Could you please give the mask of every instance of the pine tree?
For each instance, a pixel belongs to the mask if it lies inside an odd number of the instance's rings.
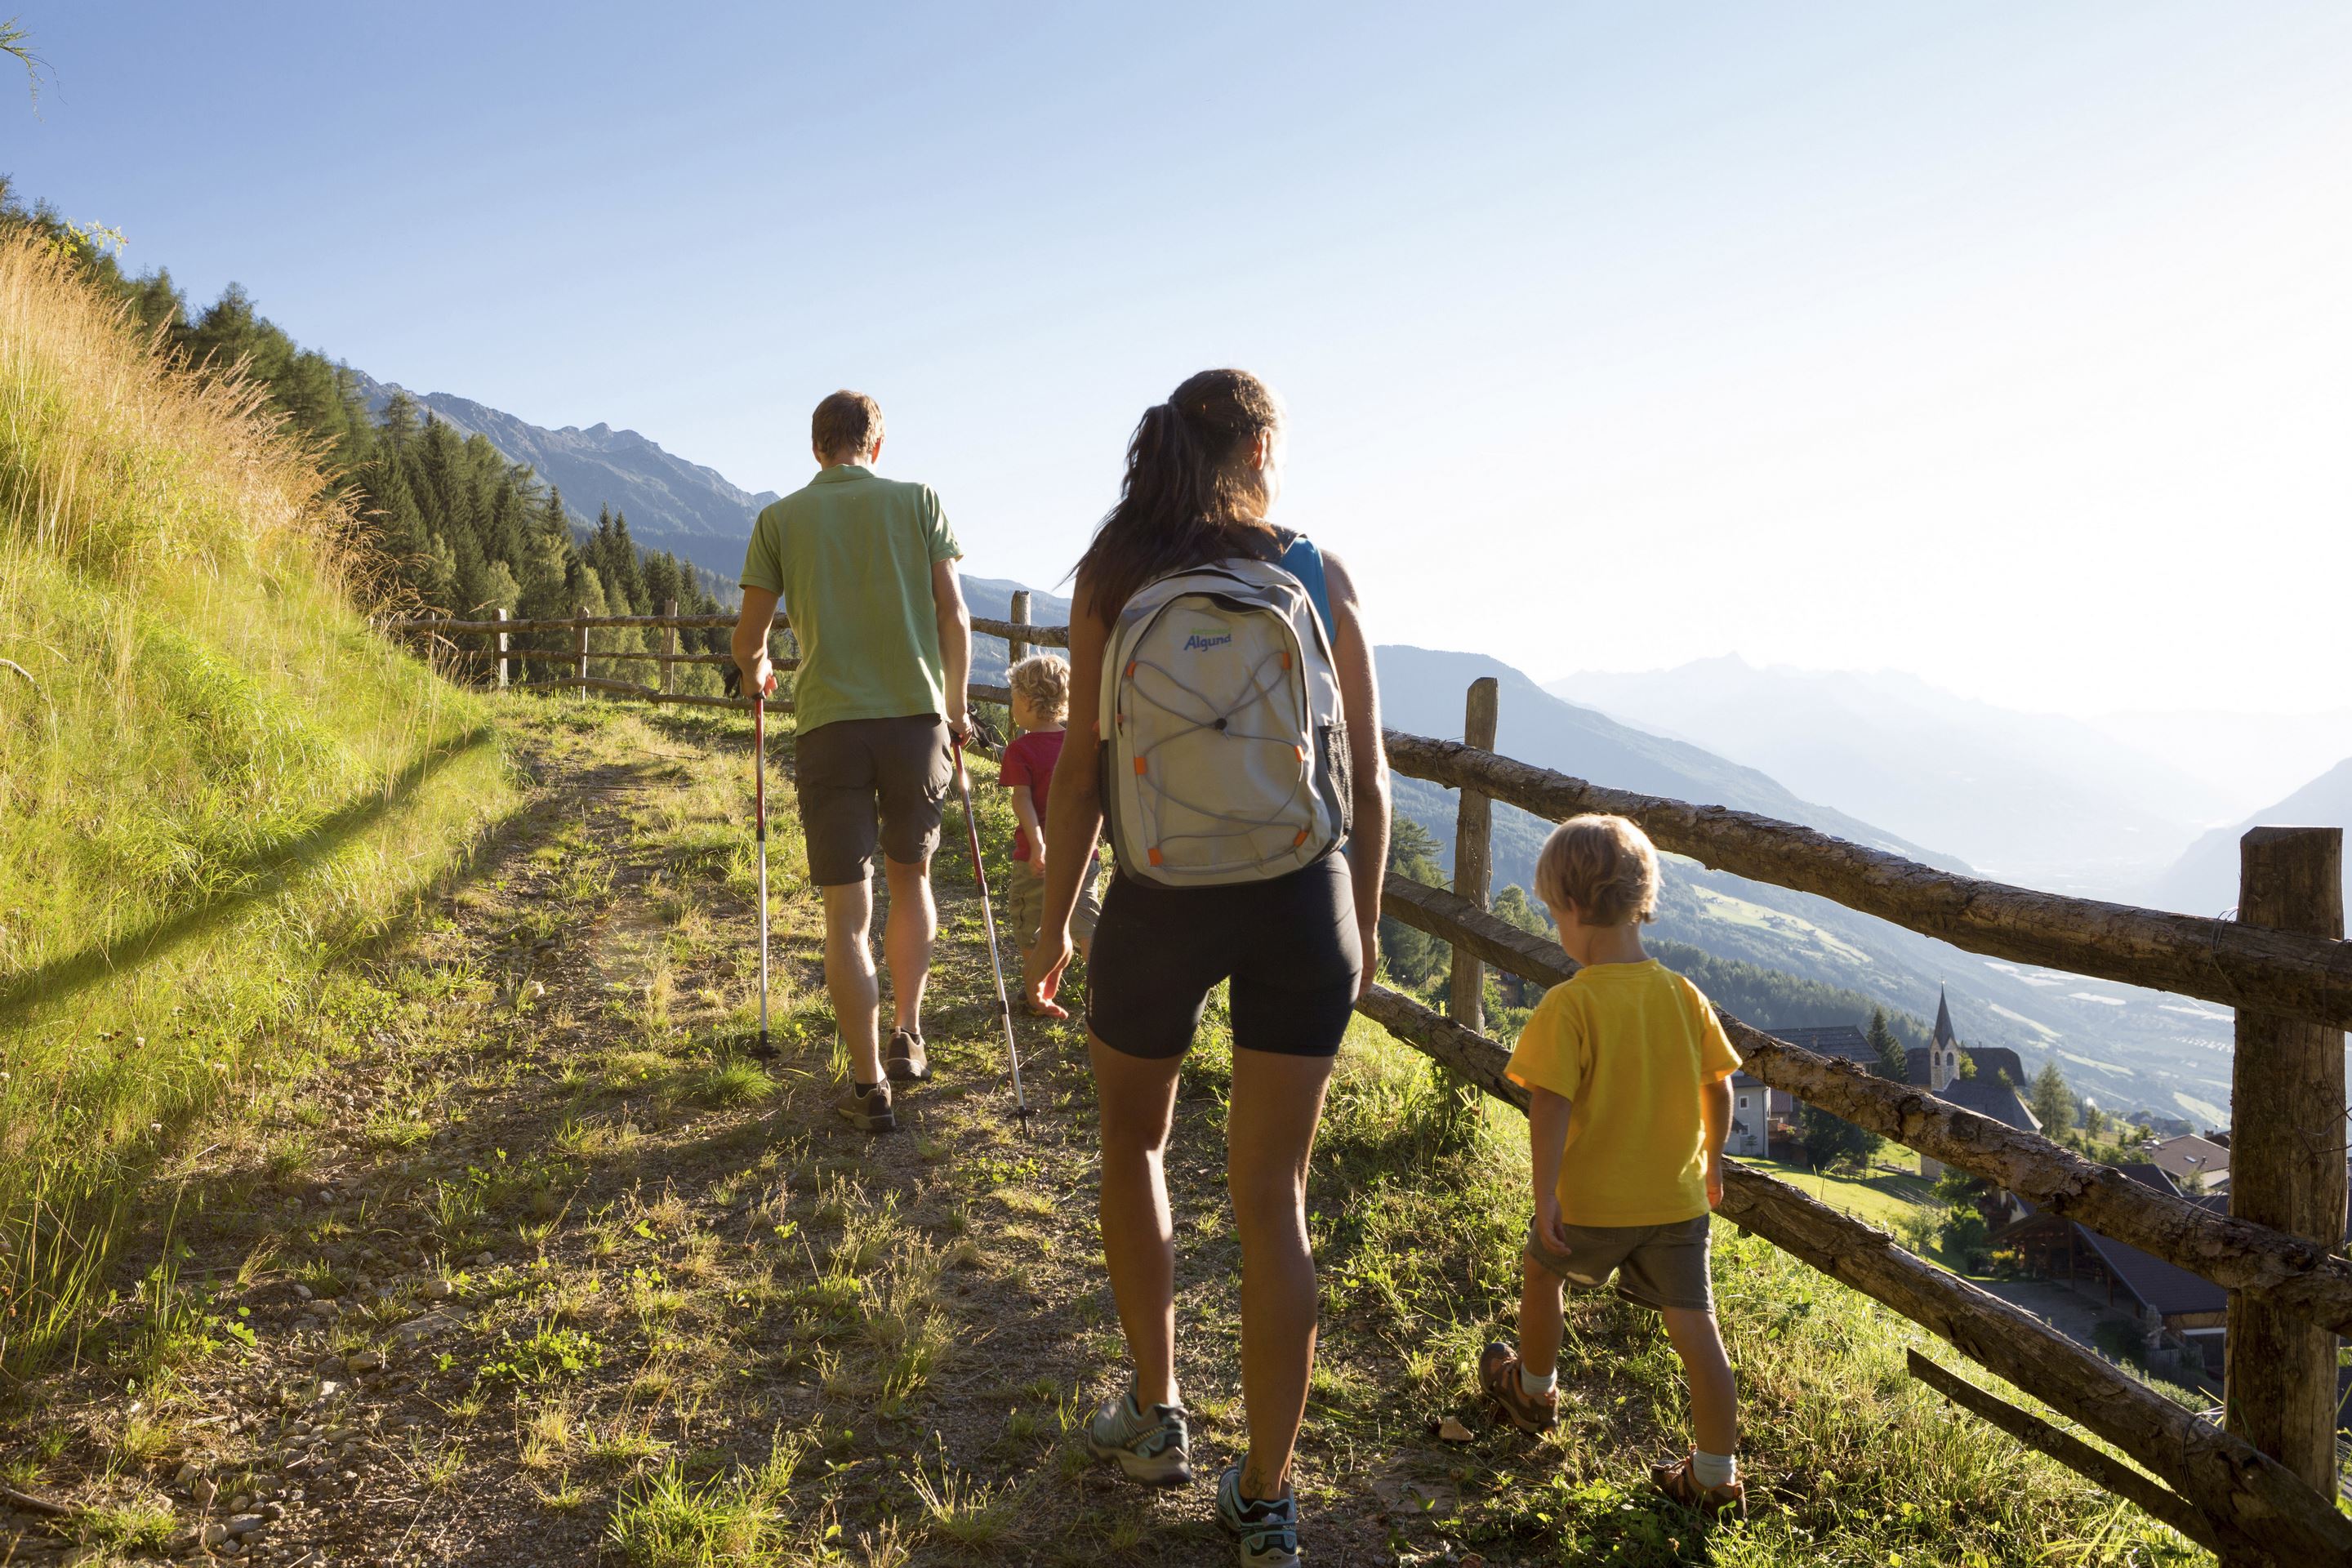
[[[2029,1103],[2041,1122],[2043,1136],[2056,1141],[2072,1129],[2074,1117],[2074,1099],[2053,1056],[2047,1060],[2033,1080]]]
[[[1867,1032],[1867,1038],[1878,1060],[1880,1075],[1896,1083],[1908,1081],[1907,1054],[1893,1032],[1884,1007],[1874,1008]]]
[[[1380,921],[1380,941],[1387,969],[1402,984],[1414,990],[1423,987],[1447,967],[1449,949],[1433,937],[1385,915]],[[1397,816],[1392,824],[1389,847],[1388,869],[1425,885],[1441,885],[1443,879],[1436,860],[1437,844],[1425,829],[1408,817]]]

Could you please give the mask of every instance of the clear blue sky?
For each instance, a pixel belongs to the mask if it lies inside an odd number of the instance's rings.
[[[807,408],[842,384],[874,392],[890,420],[887,469],[938,486],[980,574],[1058,580],[1110,498],[1133,419],[1191,369],[1223,362],[1257,369],[1292,408],[1285,515],[1351,560],[1384,639],[1493,651],[1542,679],[1580,668],[1647,668],[1723,652],[1817,667],[1906,668],[1958,690],[2033,708],[2295,706],[2343,700],[2352,526],[2352,7],[2340,5],[1562,6],[773,6],[21,5],[55,75],[38,107],[0,115],[0,167],[73,216],[121,226],[134,268],[165,264],[201,302],[236,279],[297,339],[414,388],[458,392],[541,423],[628,426],[756,490],[805,479]]]

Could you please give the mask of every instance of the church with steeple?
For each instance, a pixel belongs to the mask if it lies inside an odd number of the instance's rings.
[[[1984,1047],[1964,1051],[1952,1021],[1947,992],[1939,988],[1938,1008],[1930,1045],[1907,1051],[1908,1080],[1950,1102],[2023,1131],[2040,1131],[2040,1123],[2024,1099],[2027,1079],[2017,1053],[2011,1048]],[[1921,1174],[1932,1181],[1943,1174],[1942,1163],[1922,1154],[1920,1161]]]

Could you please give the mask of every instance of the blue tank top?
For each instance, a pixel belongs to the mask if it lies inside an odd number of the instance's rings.
[[[1277,540],[1286,540],[1283,551],[1274,563],[1298,579],[1308,594],[1328,637],[1336,643],[1336,628],[1329,600],[1323,559],[1317,546],[1304,535],[1286,531],[1277,531]]]

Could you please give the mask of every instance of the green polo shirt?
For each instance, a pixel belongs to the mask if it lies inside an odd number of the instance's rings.
[[[803,656],[793,691],[797,728],[803,732],[837,721],[945,714],[945,676],[931,584],[931,567],[962,554],[934,492],[926,485],[881,479],[861,465],[837,465],[823,468],[807,486],[765,508],[755,523],[740,580],[743,586],[780,594]]]

